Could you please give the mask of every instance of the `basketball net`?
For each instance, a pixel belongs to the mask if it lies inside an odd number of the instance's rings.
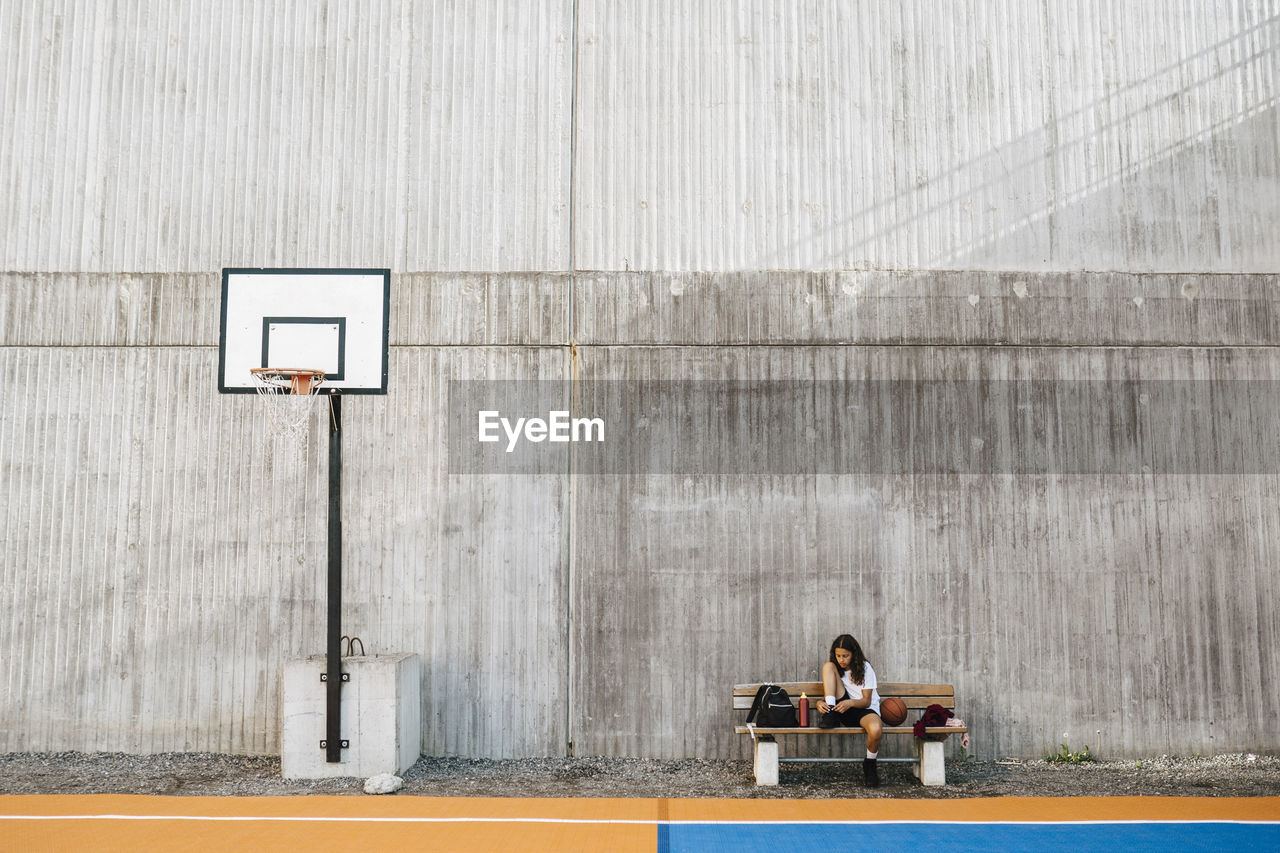
[[[310,421],[314,420],[314,410],[313,400],[324,381],[323,371],[309,369],[277,368],[255,368],[250,371],[259,396],[269,399],[266,406],[269,431],[279,440],[295,443],[300,449],[304,449],[308,441]]]

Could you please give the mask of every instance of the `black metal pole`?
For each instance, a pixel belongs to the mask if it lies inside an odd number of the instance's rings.
[[[342,540],[341,500],[341,395],[335,394],[329,397],[331,408],[329,447],[328,555],[328,593],[327,597],[328,623],[327,647],[326,760],[329,764],[341,761],[340,704],[342,683],[341,662],[341,562]]]

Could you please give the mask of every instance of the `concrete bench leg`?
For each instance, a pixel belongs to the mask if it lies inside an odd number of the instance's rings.
[[[759,736],[755,741],[754,773],[757,786],[775,786],[779,784],[779,761],[778,744],[772,736]]]
[[[915,738],[915,749],[918,761],[913,767],[913,772],[924,786],[945,786],[945,762],[942,742],[932,741],[925,741]]]

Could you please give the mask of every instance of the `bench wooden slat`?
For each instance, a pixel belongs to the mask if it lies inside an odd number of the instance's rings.
[[[949,684],[933,684],[890,682],[881,682],[876,689],[882,696],[893,695],[905,698],[909,696],[954,696],[954,686]],[[776,684],[791,693],[798,695],[803,692],[811,696],[822,694],[823,686],[821,682],[769,682]],[[735,697],[744,695],[752,698],[761,684],[736,684],[732,692]]]
[[[953,696],[927,696],[925,697],[901,697],[909,711],[914,710],[922,710],[933,704],[938,704],[949,710],[954,710],[955,706]],[[749,711],[753,702],[749,697],[745,702],[736,696],[733,705],[733,709],[739,711]],[[816,711],[816,702],[818,697],[810,694],[810,707]],[[798,705],[799,697],[792,696],[792,705]],[[881,694],[882,701],[889,696],[894,694]]]
[[[735,726],[735,734],[748,734],[753,731],[757,734],[773,735],[780,734],[846,734],[857,735],[866,733],[861,727],[840,727],[823,729],[813,726],[803,728],[797,727],[751,727],[744,725]],[[925,727],[926,734],[961,734],[969,732],[967,727]],[[913,734],[913,726],[883,726],[882,731],[887,734]]]
[[[937,704],[949,709],[954,709],[954,689],[952,685],[885,682],[876,687],[882,699],[892,696],[900,697],[909,710],[922,710],[932,704]],[[800,696],[805,693],[811,700],[811,707],[816,708],[816,700],[822,696],[823,685],[818,682],[777,682],[778,686],[789,692],[793,705],[798,704]],[[736,685],[733,692],[733,710],[749,710],[760,684]]]

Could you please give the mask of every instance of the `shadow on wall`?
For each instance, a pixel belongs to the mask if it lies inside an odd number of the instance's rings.
[[[1280,16],[1274,16],[1127,84],[1107,88],[1102,95],[1067,112],[1057,113],[1059,102],[1072,99],[1073,80],[1050,76],[1045,82],[1044,121],[1037,129],[934,175],[896,175],[897,193],[805,238],[814,245],[841,246],[824,254],[819,266],[830,266],[853,254],[874,257],[878,246],[914,241],[921,250],[936,247],[937,251],[919,262],[929,268],[1032,268],[1064,264],[1087,270],[1117,269],[1156,271],[1240,266],[1243,250],[1252,245],[1256,254],[1247,264],[1271,267],[1280,260],[1275,248],[1265,248],[1270,224],[1280,218],[1279,142]],[[1123,74],[1123,46],[1114,46],[1113,66],[1100,69],[1104,80]],[[955,232],[946,240],[915,240],[919,235]],[[796,253],[794,243],[778,252],[783,259]]]

